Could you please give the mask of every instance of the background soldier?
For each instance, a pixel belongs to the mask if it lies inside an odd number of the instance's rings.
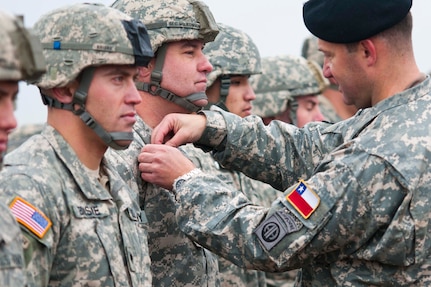
[[[280,120],[301,127],[310,122],[315,121],[320,121],[325,120],[319,108],[320,98],[322,91],[327,88],[328,82],[323,76],[322,71],[316,63],[305,59],[299,56],[283,55],[284,56],[266,57],[262,59],[262,74],[255,77],[251,82],[256,94],[256,100],[252,102],[253,106],[253,113],[260,116],[265,124],[269,124],[273,120]]]

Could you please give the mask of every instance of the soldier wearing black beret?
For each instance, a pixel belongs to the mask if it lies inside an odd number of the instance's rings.
[[[223,111],[205,111],[203,115],[168,115],[153,132],[152,141],[156,145],[147,145],[139,157],[143,179],[174,190],[177,202],[176,217],[181,230],[202,245],[240,266],[273,272],[302,268],[295,286],[410,286],[431,286],[431,82],[430,77],[419,70],[415,61],[412,44],[412,0],[310,0],[304,4],[303,13],[305,25],[318,39],[318,45],[324,56],[324,76],[337,83],[346,103],[356,106],[359,110],[353,117],[334,124],[315,122],[299,128],[274,120],[267,127],[255,116],[240,118]],[[191,141],[207,150],[212,150],[214,158],[225,168],[238,170],[253,178],[266,182],[284,192],[269,208],[253,205],[239,192],[230,190],[217,179],[198,171],[177,149],[169,147]]]

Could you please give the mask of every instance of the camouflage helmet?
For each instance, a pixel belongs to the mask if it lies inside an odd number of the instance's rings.
[[[324,61],[324,57],[323,52],[319,51],[318,44],[318,40],[315,36],[311,36],[305,39],[302,47],[301,56],[307,59],[315,62],[321,66],[319,67],[323,67]]]
[[[192,40],[199,39],[206,43],[214,40],[218,32],[217,26],[213,16],[206,4],[201,1],[193,0],[116,0],[111,6],[133,17],[141,20],[147,27],[150,37],[153,50],[155,52],[165,43],[183,40]]]
[[[54,10],[43,16],[35,23],[34,28],[42,43],[47,64],[47,72],[35,85],[46,89],[65,86],[76,78],[85,67],[113,64],[131,64],[148,63],[153,55],[149,41],[144,37],[147,33],[143,24],[118,10],[99,4],[92,4],[86,3],[67,6]]]
[[[252,75],[261,73],[261,60],[258,48],[249,35],[235,28],[224,24],[218,23],[220,32],[215,41],[207,44],[203,50],[209,59],[210,62],[213,66],[213,70],[207,76],[207,87],[211,86],[219,76],[226,75],[226,76],[237,75]]]
[[[278,115],[284,111],[289,103],[292,111],[291,118],[296,122],[296,111],[295,98],[300,96],[321,94],[322,92],[329,84],[328,80],[323,77],[322,71],[318,64],[299,56],[285,55],[273,57],[266,57],[262,59],[262,74],[255,77],[250,81],[256,95],[256,99],[252,102],[253,108],[253,113],[262,117],[270,117]]]
[[[86,109],[85,104],[96,67],[104,65],[122,65],[147,66],[154,55],[152,51],[148,34],[143,23],[115,9],[99,4],[84,3],[67,6],[54,10],[43,16],[35,23],[34,28],[42,43],[47,64],[47,73],[35,84],[40,87],[43,103],[48,106],[71,111],[76,115],[88,126],[109,146],[115,149],[124,149],[129,146],[119,145],[117,141],[126,141],[131,142],[133,138],[133,132],[107,132],[93,117]],[[56,98],[45,95],[45,90],[57,87],[64,87],[79,77],[79,85],[73,96],[71,103],[66,104],[59,102]]]
[[[12,80],[16,81],[23,80],[34,80],[40,77],[45,71],[45,63],[41,45],[39,40],[30,30],[25,28],[21,19],[4,12],[0,11],[0,39],[2,39],[2,43],[0,46],[0,80]]]

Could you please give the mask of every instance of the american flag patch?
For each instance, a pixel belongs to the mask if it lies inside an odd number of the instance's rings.
[[[9,206],[12,213],[16,218],[18,222],[26,227],[37,236],[40,238],[43,238],[45,234],[50,228],[52,224],[50,220],[44,213],[40,211],[31,204],[23,199],[19,197],[15,197]]]
[[[301,180],[294,190],[285,197],[299,213],[306,219],[314,212],[320,203],[320,199],[318,195],[312,190],[306,186],[305,182]]]

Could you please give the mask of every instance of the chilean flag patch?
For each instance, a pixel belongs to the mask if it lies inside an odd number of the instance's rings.
[[[320,203],[320,199],[318,195],[312,190],[306,186],[305,182],[301,180],[294,190],[285,197],[299,213],[306,219],[311,216],[311,215],[316,209]]]

